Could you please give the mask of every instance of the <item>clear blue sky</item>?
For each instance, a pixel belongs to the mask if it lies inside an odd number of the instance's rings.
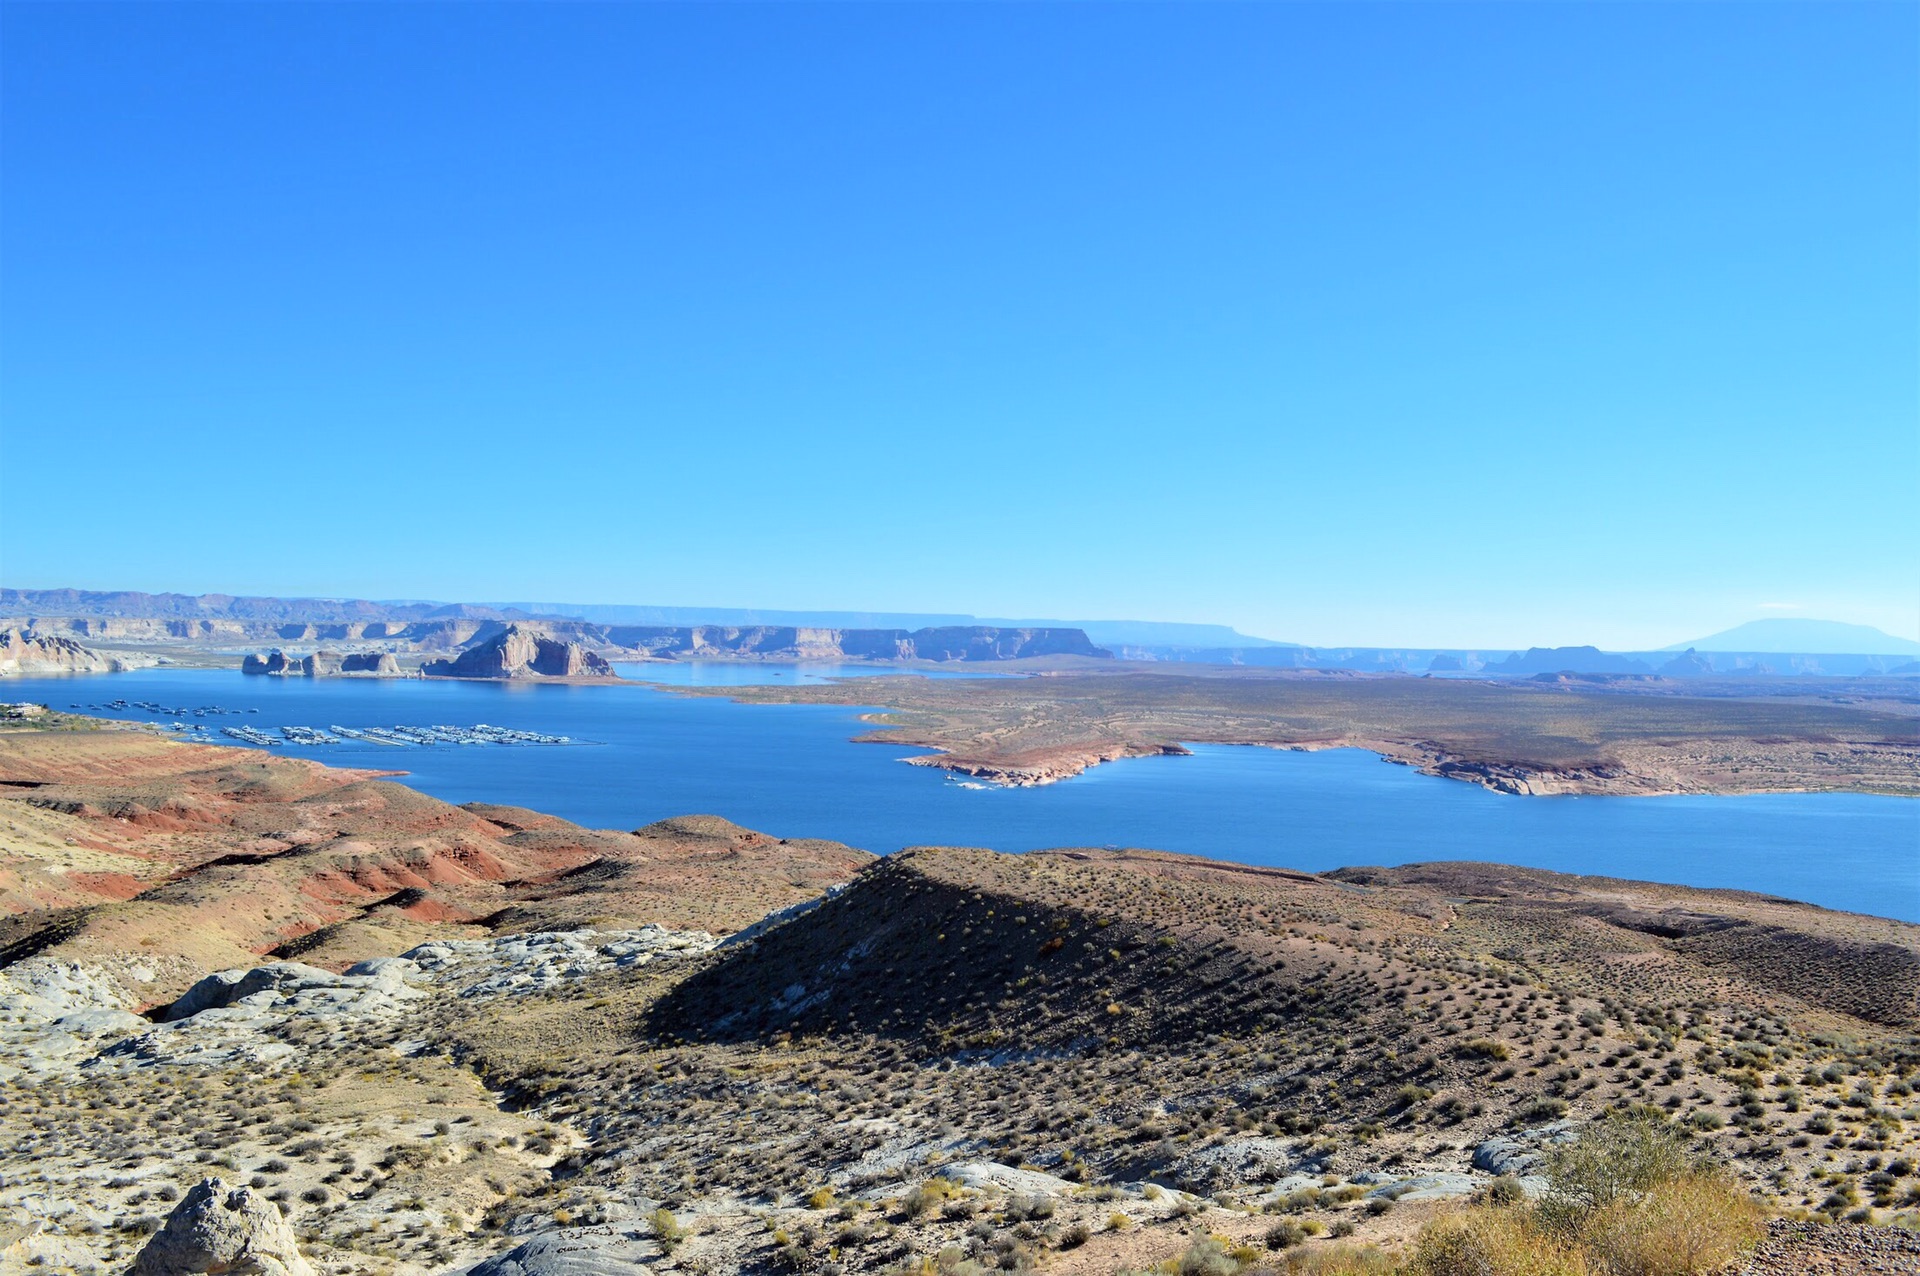
[[[0,213],[0,580],[18,586],[847,608],[1215,621],[1309,643],[1656,646],[1766,615],[1821,616],[1920,634],[1919,7],[1909,4],[1298,5],[49,5],[5,4]]]

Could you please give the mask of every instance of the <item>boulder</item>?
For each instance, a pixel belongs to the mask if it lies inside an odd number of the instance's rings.
[[[188,1192],[136,1258],[128,1276],[314,1276],[314,1270],[298,1250],[294,1234],[276,1206],[249,1187],[228,1185],[223,1179],[209,1177]]]
[[[1398,1201],[1413,1202],[1457,1198],[1471,1195],[1482,1183],[1470,1175],[1454,1172],[1442,1172],[1403,1179],[1369,1192],[1367,1197]]]
[[[1472,1160],[1473,1168],[1489,1174],[1525,1176],[1537,1169],[1544,1160],[1544,1149],[1551,1145],[1570,1141],[1577,1135],[1576,1121],[1562,1120],[1530,1129],[1488,1138],[1476,1147]]]
[[[940,1171],[940,1176],[963,1187],[977,1189],[993,1186],[1012,1193],[1032,1195],[1069,1196],[1078,1190],[1078,1184],[1044,1172],[1019,1169],[995,1162],[976,1161],[944,1166]]]

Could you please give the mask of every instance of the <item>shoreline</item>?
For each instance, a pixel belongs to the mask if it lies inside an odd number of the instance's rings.
[[[1743,797],[1773,795],[1845,794],[1920,800],[1920,794],[1879,788],[1827,785],[1773,786],[1736,789],[1660,785],[1632,775],[1609,776],[1583,771],[1481,764],[1452,759],[1422,761],[1375,741],[1341,741],[1308,743],[1243,740],[1192,740],[1162,745],[1126,745],[1092,751],[1062,749],[1058,757],[1019,763],[969,759],[944,750],[901,760],[908,765],[936,769],[1006,788],[1042,787],[1075,778],[1105,763],[1136,758],[1193,756],[1193,746],[1271,749],[1275,751],[1309,753],[1349,748],[1369,753],[1385,764],[1409,767],[1424,776],[1462,781],[1502,795],[1533,797]],[[907,743],[928,748],[938,747],[870,733],[854,738],[854,743]]]

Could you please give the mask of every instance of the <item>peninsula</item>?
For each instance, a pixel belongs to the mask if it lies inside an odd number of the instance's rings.
[[[742,701],[889,706],[863,740],[934,748],[909,762],[1010,785],[1048,784],[1117,758],[1183,753],[1187,743],[1241,744],[1300,749],[1359,747],[1433,774],[1522,795],[1800,792],[1834,790],[1920,795],[1920,698],[1910,680],[1721,679],[1717,680],[1479,680],[1123,664],[1108,670],[1064,670],[1021,679],[861,678],[858,683],[677,689],[684,694],[724,695]]]

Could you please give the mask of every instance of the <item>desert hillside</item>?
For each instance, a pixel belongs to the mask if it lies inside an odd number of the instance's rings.
[[[1555,1197],[1560,1151],[1611,1130],[1648,1129],[1770,1210],[1782,1214],[1752,1270],[1792,1272],[1841,1254],[1894,1271],[1914,1254],[1900,1233],[1859,1225],[1915,1218],[1920,1152],[1920,927],[1756,896],[1453,862],[1309,874],[1140,850],[1063,849],[1020,856],[929,846],[878,859],[833,843],[772,839],[709,816],[604,832],[512,807],[439,803],[385,777],[46,716],[0,734],[0,1132],[25,1158],[0,1176],[0,1270],[121,1271],[141,1249],[173,1254],[221,1202],[266,1245],[322,1273],[563,1276],[636,1270],[823,1273],[1024,1270],[1103,1276],[1172,1259],[1218,1273],[1310,1260],[1384,1272],[1479,1218],[1464,1202]],[[1740,1204],[1729,1244],[1760,1238]]]

